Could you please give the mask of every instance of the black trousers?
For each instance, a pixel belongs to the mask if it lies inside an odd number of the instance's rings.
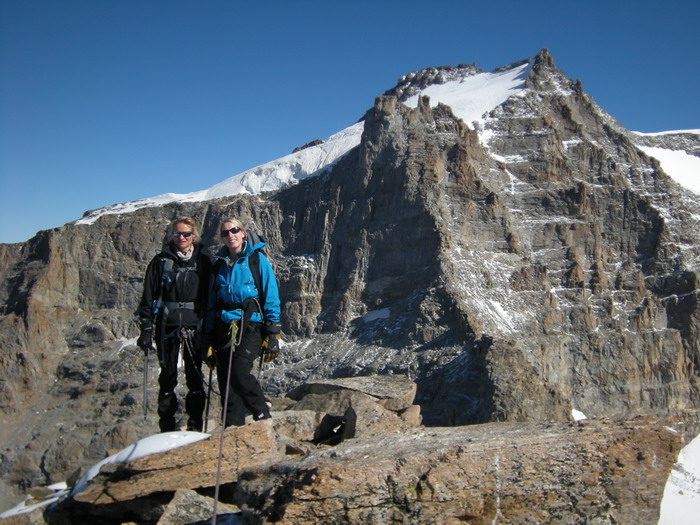
[[[203,413],[206,401],[203,377],[201,370],[202,362],[201,356],[195,347],[194,337],[187,340],[181,338],[176,329],[165,336],[158,345],[158,355],[160,364],[158,405],[159,425],[161,432],[165,432],[177,430],[175,415],[178,409],[178,401],[175,393],[178,377],[178,355],[182,352],[185,369],[185,376],[188,392],[185,398],[185,410],[188,416],[187,430],[201,431],[203,426]]]
[[[217,350],[217,374],[223,405],[228,391],[228,403],[222,407],[222,418],[224,422],[224,427],[245,425],[246,412],[252,414],[255,420],[264,417],[270,417],[269,408],[261,387],[253,371],[262,343],[262,324],[249,322],[244,328],[240,344],[234,348],[229,344],[222,344]],[[229,362],[232,358],[229,376]]]

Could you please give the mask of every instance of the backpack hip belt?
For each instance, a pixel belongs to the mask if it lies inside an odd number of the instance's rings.
[[[165,301],[163,304],[167,310],[184,309],[195,310],[195,302],[171,302]]]
[[[255,306],[255,311],[261,312],[258,298],[250,298],[242,303],[221,303],[221,309],[229,311],[233,310],[240,309],[246,312]]]

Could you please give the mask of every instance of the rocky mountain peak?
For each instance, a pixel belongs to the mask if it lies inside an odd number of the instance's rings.
[[[142,353],[132,345],[138,332],[132,316],[139,298],[146,264],[161,244],[171,218],[189,214],[202,224],[203,242],[211,251],[219,246],[215,230],[221,217],[235,215],[266,237],[282,295],[284,346],[282,358],[262,373],[267,393],[282,396],[310,380],[368,375],[404,375],[416,383],[416,399],[427,427],[494,422],[569,421],[574,410],[596,417],[678,413],[698,407],[699,326],[700,208],[694,196],[670,179],[657,161],[640,150],[630,134],[603,111],[576,83],[557,70],[545,49],[534,60],[513,64],[488,77],[499,82],[503,100],[476,118],[463,117],[475,108],[422,92],[454,82],[456,86],[484,73],[474,66],[430,68],[405,77],[367,111],[356,143],[294,184],[256,195],[225,195],[212,200],[185,200],[128,208],[42,233],[20,245],[1,246],[0,409],[11,423],[2,429],[2,478],[23,486],[63,479],[78,466],[101,460],[107,451],[154,432],[153,422],[142,422]],[[300,150],[311,158],[332,141]]]
[[[409,73],[399,79],[396,86],[384,93],[387,96],[394,96],[400,101],[404,101],[410,97],[419,93],[429,86],[437,84],[443,84],[448,81],[458,81],[473,75],[484,72],[474,64],[470,65],[461,64],[457,66],[442,66],[426,68],[418,71]]]

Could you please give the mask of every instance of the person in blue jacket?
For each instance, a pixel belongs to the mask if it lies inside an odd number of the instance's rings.
[[[278,287],[271,264],[262,250],[266,243],[254,234],[249,235],[241,222],[232,218],[225,218],[220,224],[220,233],[224,246],[213,257],[214,268],[212,272],[213,282],[210,292],[204,328],[204,352],[213,350],[216,360],[217,375],[221,394],[224,427],[245,425],[246,412],[251,414],[254,420],[271,418],[268,402],[256,377],[252,372],[256,359],[260,354],[264,339],[268,340],[264,359],[271,362],[279,353],[280,325],[280,303]]]

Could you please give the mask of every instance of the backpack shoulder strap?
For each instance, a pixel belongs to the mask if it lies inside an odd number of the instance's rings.
[[[162,271],[161,284],[162,286],[168,283],[172,280],[171,276],[174,262],[170,257],[161,257],[162,267],[161,269]]]
[[[253,277],[255,285],[257,289],[260,300],[261,308],[265,302],[265,298],[264,293],[260,271],[260,258],[259,251],[255,250],[249,257],[249,267]]]
[[[173,263],[174,261],[169,257],[160,256],[161,270],[161,280],[158,289],[158,294],[152,305],[152,314],[155,315],[163,312],[163,290],[166,284],[172,282],[172,276],[171,278]]]

